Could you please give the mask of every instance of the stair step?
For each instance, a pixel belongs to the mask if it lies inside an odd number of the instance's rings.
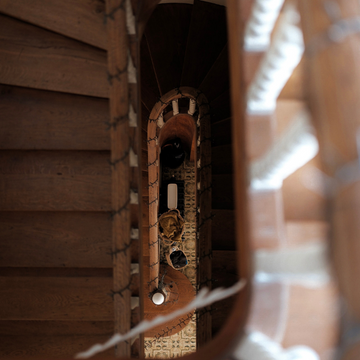
[[[105,51],[38,27],[17,20],[0,14],[0,40],[3,45],[0,51],[1,63],[7,65],[0,67],[1,80],[3,84],[13,85],[83,95],[106,98],[109,96],[109,84],[106,76],[107,68],[107,56]],[[23,44],[26,44],[27,52],[22,52]]]
[[[104,22],[105,4],[97,2],[91,2],[81,1],[74,7],[71,0],[65,0],[60,3],[55,0],[51,0],[44,3],[40,0],[36,0],[31,4],[28,2],[12,2],[8,4],[0,3],[0,11],[8,15],[50,30],[57,33],[79,40],[81,42],[106,50],[107,46],[107,39],[106,26]]]
[[[12,86],[0,85],[1,96],[0,101],[1,112],[0,123],[0,148],[6,150],[83,150],[110,150],[110,136],[107,130],[109,119],[109,103],[107,99],[92,98],[81,96]]]
[[[46,267],[51,268],[62,267],[73,268],[77,267],[86,268],[112,268],[112,260],[110,255],[112,247],[111,222],[109,213],[101,212],[0,212],[0,236],[2,240],[0,246],[1,255],[0,262],[0,267]],[[133,240],[131,247],[131,258],[133,262],[138,261],[138,240]]]

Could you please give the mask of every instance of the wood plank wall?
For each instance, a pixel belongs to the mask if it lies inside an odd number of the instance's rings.
[[[50,0],[45,6],[39,2],[16,2],[1,1],[0,7],[0,33],[0,301],[1,305],[0,316],[0,356],[22,357],[70,357],[94,343],[104,341],[113,331],[112,271],[111,246],[111,220],[109,215],[111,199],[110,140],[108,130],[109,114],[106,52],[103,33],[90,23],[102,28],[103,11],[100,2],[90,11],[88,2],[82,1],[75,5],[68,1],[61,4]],[[138,260],[137,247],[133,244],[132,259]],[[95,29],[87,38],[82,36],[91,28]],[[139,292],[134,278],[133,293]],[[62,12],[71,9],[71,17]],[[79,25],[76,19],[87,18]],[[137,214],[132,210],[132,218],[137,219]],[[133,182],[139,182],[134,174]]]

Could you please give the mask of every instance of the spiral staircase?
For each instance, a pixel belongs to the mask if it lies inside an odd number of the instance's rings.
[[[113,298],[120,295],[113,291],[113,268],[111,187],[109,91],[109,75],[107,71],[107,38],[105,5],[103,0],[55,1],[0,0],[0,304],[0,357],[70,357],[95,343],[105,341],[114,332],[114,311]],[[211,114],[212,174],[212,275],[210,280],[213,288],[232,285],[238,280],[236,259],[230,90],[226,12],[223,6],[197,0],[192,4],[167,3],[156,7],[145,28],[140,47],[141,141],[141,171],[131,179],[143,197],[142,215],[137,204],[130,204],[131,225],[141,229],[145,241],[149,224],[146,198],[148,194],[146,129],[150,111],[162,95],[181,86],[188,86],[202,91],[208,100]],[[324,217],[321,212],[322,200],[306,191],[295,176],[284,184],[285,214],[295,227],[299,222],[308,221],[311,229],[324,226]],[[131,294],[131,327],[140,321],[142,309],[141,258],[143,250],[135,235],[131,245],[131,278],[125,291]],[[230,312],[234,299],[230,298],[212,306],[205,316],[210,316],[211,330],[198,328],[199,333],[207,333],[197,345],[202,345],[219,332]],[[297,73],[281,95],[282,99],[303,100],[304,95],[298,85],[299,77]],[[258,122],[258,129],[248,136],[250,148],[261,148],[268,128]],[[245,60],[246,75],[250,78],[255,72],[259,59],[250,57]],[[131,346],[132,357],[143,353],[143,337]],[[305,200],[300,210],[292,208],[294,195]],[[249,12],[251,1],[245,1],[244,19]],[[291,113],[293,108],[283,104],[283,113]],[[310,201],[315,212],[304,210]],[[101,356],[113,356],[112,348]]]
[[[113,331],[112,268],[110,200],[111,188],[108,94],[108,80],[106,74],[106,37],[104,21],[104,3],[80,1],[76,7],[66,1],[60,5],[51,0],[46,6],[35,1],[31,4],[2,1],[0,5],[1,27],[0,49],[1,115],[1,239],[1,306],[0,321],[2,338],[0,356],[71,356],[92,344],[106,339]],[[212,132],[213,255],[212,287],[231,285],[237,278],[236,274],[232,188],[232,169],[226,16],[224,6],[198,1],[193,4],[164,4],[157,7],[149,21],[141,45],[141,62],[142,148],[142,165],[146,159],[146,126],[149,112],[161,95],[180,86],[189,86],[201,90],[207,97],[211,110]],[[139,296],[140,281],[135,266],[141,261],[137,239],[130,248],[134,272],[130,286],[132,299]],[[219,330],[231,306],[231,300],[212,308],[212,335]],[[135,326],[139,317],[139,306],[132,310],[131,323]],[[147,169],[143,165],[143,196],[146,196]],[[139,221],[134,204],[131,208],[132,224]],[[142,347],[137,341],[132,349],[133,356],[138,354]],[[142,218],[145,230],[147,211],[144,205]]]

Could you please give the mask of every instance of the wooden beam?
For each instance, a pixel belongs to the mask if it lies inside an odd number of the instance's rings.
[[[80,41],[103,49],[107,49],[106,27],[104,23],[105,4],[101,1],[96,1],[80,0],[75,3],[70,0],[66,0],[59,2],[55,0],[50,0],[45,3],[40,0],[2,0],[0,3],[0,12],[27,22]]]
[[[106,73],[106,52],[93,47],[54,33],[0,14],[0,77],[3,84],[12,85],[84,95],[107,98],[109,93],[109,85]]]

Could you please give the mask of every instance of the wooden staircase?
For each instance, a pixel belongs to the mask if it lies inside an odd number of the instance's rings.
[[[162,4],[155,9],[146,27],[141,46],[141,59],[143,118],[143,129],[146,126],[150,111],[160,96],[171,90],[180,86],[190,86],[203,92],[209,102],[212,126],[211,130],[212,156],[212,228],[212,275],[208,282],[208,286],[216,287],[229,286],[237,281],[235,238],[234,226],[232,182],[232,156],[228,56],[226,22],[225,8],[217,5],[196,0],[193,6],[185,4]],[[232,300],[228,300],[214,305],[210,312],[212,320],[212,329],[202,329],[199,321],[198,328],[198,337],[202,338],[201,332],[209,334],[203,336],[207,341],[220,330],[231,308]],[[199,317],[204,316],[204,311],[199,311]],[[202,346],[203,342],[198,340],[198,346]],[[143,189],[144,195],[148,189]]]
[[[42,4],[20,2],[16,5],[1,1],[0,70],[1,93],[0,98],[1,117],[0,162],[1,173],[0,198],[0,261],[1,303],[0,318],[1,338],[0,353],[2,357],[70,357],[97,342],[106,340],[114,331],[111,182],[108,85],[107,79],[106,34],[103,22],[104,4],[99,1],[90,5],[83,1],[75,7],[63,2],[58,8],[55,2],[47,2],[45,15],[37,16]],[[138,273],[131,276],[131,283],[127,291],[130,297],[139,297],[140,280]],[[131,244],[131,260],[134,265],[141,262],[138,239]],[[132,226],[137,226],[139,219],[136,205],[130,205]],[[134,326],[139,320],[140,314],[138,307],[131,311],[131,322]],[[142,351],[138,341],[132,348],[133,356]],[[113,349],[104,354],[113,356]]]
[[[0,355],[4,357],[69,357],[93,344],[106,340],[114,332],[113,280],[111,196],[109,85],[107,73],[107,36],[104,21],[105,9],[103,1],[65,1],[48,0],[45,6],[41,0],[0,1],[0,284],[0,332],[1,336]],[[208,99],[211,111],[212,133],[212,275],[210,280],[212,287],[229,286],[238,280],[237,272],[239,255],[236,251],[234,201],[232,139],[229,80],[228,45],[225,8],[197,0],[193,4],[162,4],[155,9],[148,23],[140,46],[141,84],[141,143],[138,147],[139,165],[142,170],[134,184],[141,188],[143,213],[139,215],[137,205],[130,206],[132,228],[141,227],[145,242],[148,234],[147,143],[146,133],[148,117],[153,106],[164,93],[181,86],[190,86],[201,90]],[[283,195],[284,207],[281,215],[285,216],[281,231],[294,232],[314,226],[318,232],[324,227],[322,209],[324,200],[304,187],[298,173],[284,182]],[[273,124],[267,119],[256,119],[249,128],[247,136],[250,159],[258,156],[271,142],[268,137]],[[208,339],[218,333],[235,301],[230,298],[212,306],[207,315],[211,314],[211,333],[203,337]],[[298,67],[279,99],[304,101],[299,81],[302,70]],[[245,58],[245,72],[249,82],[259,62],[259,55]],[[127,295],[138,297],[141,290],[139,274],[133,274]],[[131,263],[141,263],[141,247],[138,239],[131,243]],[[257,210],[265,203],[272,205],[281,200],[278,193],[259,200]],[[277,118],[281,128],[282,116],[294,110],[284,102]],[[138,308],[131,311],[131,325],[135,325],[142,316]],[[141,338],[132,348],[133,357],[143,353]],[[297,289],[293,289],[292,312],[296,308]],[[244,2],[244,14],[248,13],[250,2]],[[290,335],[285,340],[286,345],[293,345]],[[198,328],[199,332],[209,333],[209,329]],[[294,207],[294,196],[301,206]],[[112,349],[101,356],[114,354]]]

